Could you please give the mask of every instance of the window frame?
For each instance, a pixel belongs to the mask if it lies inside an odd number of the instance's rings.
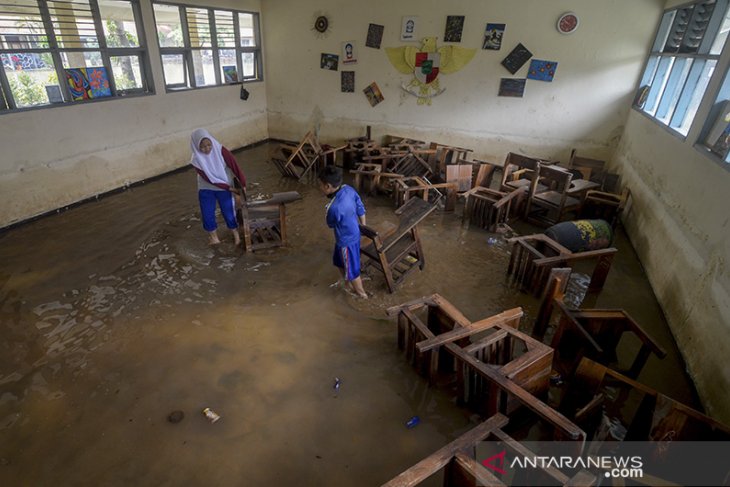
[[[156,36],[161,60],[166,91],[173,92],[211,88],[246,83],[263,81],[263,51],[261,43],[260,20],[259,12],[190,4],[182,4],[157,0],[151,2],[153,14],[155,33],[158,33],[157,12],[154,6],[176,7],[182,32],[183,46],[165,47],[161,45],[159,35]],[[203,10],[207,12],[210,37],[210,46],[192,46],[188,21],[188,9]],[[212,57],[215,81],[211,84],[197,84],[193,51],[212,51]],[[162,61],[162,55],[182,55],[183,59],[183,69],[187,78],[184,84],[168,82]],[[234,46],[219,45],[217,33],[216,12],[225,12],[233,14]],[[223,78],[220,57],[220,52],[226,50],[235,51],[238,81],[227,84]],[[239,14],[252,15],[255,46],[245,46],[241,45]],[[244,76],[243,55],[251,52],[254,56],[254,73],[250,76]]]
[[[140,4],[140,0],[122,0],[130,5],[136,30],[136,35],[139,45],[135,47],[108,47],[104,25],[105,20],[102,16],[98,0],[87,0],[99,46],[89,47],[60,47],[53,22],[54,17],[50,12],[48,0],[32,0],[38,8],[43,25],[44,34],[48,44],[48,48],[17,48],[0,46],[0,54],[27,53],[50,54],[63,98],[62,102],[41,104],[19,107],[17,103],[4,67],[0,67],[0,114],[108,101],[126,97],[154,95],[155,90]],[[77,101],[73,100],[66,77],[62,53],[82,53],[84,52],[98,52],[102,61],[102,65],[106,70],[112,96]],[[124,56],[136,56],[139,62],[141,88],[117,89],[111,61],[111,57],[122,57]]]
[[[674,136],[686,141],[695,125],[706,122],[696,117],[707,98],[717,94],[709,89],[722,67],[720,60],[728,43],[729,36],[717,54],[712,54],[712,48],[730,8],[730,0],[716,0],[708,25],[695,52],[682,52],[683,40],[678,44],[675,51],[666,51],[668,39],[672,32],[678,12],[692,6],[690,25],[697,5],[703,4],[707,0],[694,0],[663,11],[660,21],[655,33],[651,49],[647,56],[635,97],[632,103],[633,109],[660,126]],[[686,134],[681,131],[693,100],[699,100],[692,116],[692,120],[686,126]],[[685,77],[678,76],[674,70],[675,66],[681,69],[688,61],[690,64]],[[702,75],[709,63],[714,63],[709,79],[703,83]],[[649,87],[644,103],[636,104],[641,92],[647,86]],[[658,74],[663,75],[659,87],[655,85]],[[661,71],[665,61],[670,64],[665,73]],[[671,110],[664,114],[660,111],[671,104]],[[664,96],[675,97],[676,101],[666,100]],[[696,96],[698,88],[702,91],[701,96]]]

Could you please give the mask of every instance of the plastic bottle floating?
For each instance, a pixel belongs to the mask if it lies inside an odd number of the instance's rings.
[[[410,429],[415,427],[416,426],[420,423],[420,419],[419,416],[413,416],[413,417],[409,419],[406,423],[406,427]]]
[[[333,388],[336,394],[337,393],[338,393],[340,388],[341,382],[339,378],[335,377]]]
[[[214,423],[220,420],[220,416],[210,408],[204,408],[202,412],[211,423]]]

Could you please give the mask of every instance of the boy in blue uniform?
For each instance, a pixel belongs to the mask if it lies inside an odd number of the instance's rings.
[[[368,297],[364,290],[360,274],[360,235],[359,224],[366,225],[365,208],[359,195],[351,186],[342,183],[342,173],[339,168],[332,166],[327,166],[318,175],[320,190],[331,200],[326,206],[327,212],[326,217],[327,225],[334,230],[336,240],[333,258],[333,264],[338,267],[345,281],[345,285],[362,298]]]

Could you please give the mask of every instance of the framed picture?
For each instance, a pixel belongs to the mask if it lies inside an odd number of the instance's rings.
[[[509,97],[523,97],[526,82],[526,78],[502,78],[500,82],[500,86],[498,96]]]
[[[711,151],[715,154],[719,156],[724,160],[727,156],[730,149],[730,123],[728,123],[723,131],[712,146]]]
[[[417,40],[417,26],[418,16],[404,16],[402,18],[401,41],[412,41]]]
[[[532,54],[525,46],[518,42],[518,45],[505,57],[501,63],[510,73],[514,75],[532,56]]]
[[[488,23],[486,26],[485,35],[482,48],[492,50],[500,50],[503,36],[505,28],[505,24],[500,24]]]
[[[372,47],[370,48],[380,49],[381,44],[384,31],[384,26],[376,24],[369,24],[366,42],[366,47]]]
[[[60,86],[58,85],[46,85],[45,88],[49,102],[52,103],[63,103],[63,98]]]
[[[376,106],[378,104],[384,100],[384,98],[376,82],[372,82],[371,84],[366,87],[363,91],[372,107]]]
[[[320,66],[322,69],[333,70],[338,71],[338,63],[339,57],[335,54],[321,53],[321,59]]]
[[[341,92],[346,93],[354,93],[355,77],[355,71],[341,71]]]
[[[444,37],[444,42],[461,42],[462,33],[464,24],[465,16],[447,16]]]
[[[533,59],[528,70],[527,78],[541,81],[552,82],[558,64],[557,62]]]
[[[342,64],[346,65],[357,64],[357,56],[355,48],[355,41],[346,41],[342,43]]]
[[[73,101],[78,101],[97,98],[108,97],[112,95],[106,70],[104,67],[90,67],[88,68],[69,68],[65,69],[66,77]]]
[[[224,77],[224,83],[234,83],[238,82],[237,66],[233,65],[231,66],[222,66],[222,69]]]

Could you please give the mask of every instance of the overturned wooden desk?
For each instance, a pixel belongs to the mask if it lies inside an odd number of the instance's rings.
[[[240,210],[240,224],[242,229],[244,246],[247,252],[261,249],[281,246],[287,244],[286,223],[286,212],[285,205],[301,198],[300,194],[294,190],[289,192],[277,193],[272,194],[271,198],[263,200],[253,200],[245,201]]]
[[[360,225],[361,234],[371,242],[361,247],[361,254],[368,258],[363,264],[363,269],[373,266],[384,274],[388,291],[393,293],[402,282],[406,276],[417,267],[423,270],[425,260],[417,228],[418,224],[437,208],[435,206],[419,198],[412,198],[395,212],[400,216],[399,224],[395,231],[386,236],[380,234],[374,229],[368,226]]]

